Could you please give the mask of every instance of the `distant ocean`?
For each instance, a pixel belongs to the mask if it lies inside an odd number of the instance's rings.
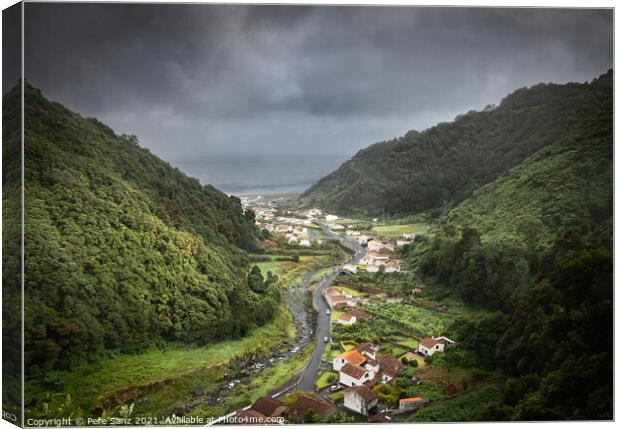
[[[224,156],[202,157],[200,159],[176,161],[171,163],[188,175],[199,179],[203,185],[210,184],[228,194],[241,195],[274,194],[283,193],[300,193],[307,189],[319,179],[339,167],[341,163],[349,159],[344,155],[292,155],[250,156],[242,155],[240,156]]]

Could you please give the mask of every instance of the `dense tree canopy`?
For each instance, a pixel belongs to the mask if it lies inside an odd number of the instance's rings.
[[[538,151],[559,141],[578,135],[584,127],[593,125],[593,118],[607,123],[612,104],[612,75],[611,71],[590,83],[552,84],[541,84],[525,89],[521,89],[506,97],[497,107],[492,106],[480,112],[471,112],[458,116],[452,123],[442,123],[420,133],[411,132],[400,138],[376,144],[362,150],[337,170],[321,179],[301,196],[300,204],[304,206],[318,206],[337,213],[362,215],[407,214],[437,208],[449,208],[464,200],[482,186],[491,182]],[[582,165],[583,173],[593,166]]]
[[[274,313],[281,297],[273,279],[250,288],[248,284],[249,260],[243,249],[253,250],[257,244],[253,212],[243,212],[239,198],[229,197],[211,186],[204,186],[138,146],[136,137],[117,135],[109,128],[95,119],[86,119],[43,97],[38,89],[25,85],[25,265],[26,367],[30,375],[37,375],[42,369],[61,368],[88,357],[95,357],[104,350],[136,351],[162,340],[203,343],[243,334],[253,326],[265,323]],[[19,271],[4,271],[4,282],[19,284]],[[6,96],[5,105],[19,105],[19,91],[15,90]],[[9,135],[5,143],[5,153],[19,146],[19,139]],[[15,189],[15,177],[4,175],[5,187]],[[17,109],[7,109],[5,120],[14,121]],[[5,193],[5,207],[12,205]],[[9,162],[19,163],[19,156]]]

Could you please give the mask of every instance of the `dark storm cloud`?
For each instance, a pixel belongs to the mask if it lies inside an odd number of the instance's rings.
[[[612,67],[612,14],[610,10],[586,10],[247,6],[75,4],[31,4],[26,4],[26,77],[49,96],[86,115],[99,117],[118,131],[138,134],[143,144],[170,160],[215,153],[280,152],[305,153],[317,151],[348,154],[377,140],[403,134],[411,128],[422,129],[467,110],[498,102],[513,89],[541,82],[588,81]]]

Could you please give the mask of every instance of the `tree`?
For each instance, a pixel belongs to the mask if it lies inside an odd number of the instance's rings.
[[[311,409],[305,414],[303,418],[303,422],[307,424],[318,423],[320,423],[322,419],[321,420],[321,416],[318,413]]]
[[[262,273],[260,267],[254,265],[251,269],[249,274],[247,278],[248,284],[251,290],[257,293],[264,293],[266,287]]]

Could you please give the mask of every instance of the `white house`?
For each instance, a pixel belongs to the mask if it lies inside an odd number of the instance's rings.
[[[291,236],[288,240],[288,244],[290,244],[294,243],[298,241],[298,238],[295,236]]]
[[[380,240],[374,239],[370,241],[369,240],[367,244],[369,251],[379,252],[383,253],[388,252],[394,252],[394,246],[390,241],[386,240]]]
[[[343,325],[352,325],[356,323],[357,322],[357,318],[349,313],[342,313],[338,319],[335,323],[337,323]]]
[[[356,273],[357,272],[357,268],[356,265],[352,264],[344,264],[342,267],[342,271],[344,272],[348,272],[352,274]]]
[[[334,215],[326,215],[325,218],[327,222],[332,222],[337,220],[338,218],[338,216]]]
[[[379,347],[376,346],[371,343],[363,343],[356,347],[357,351],[368,358],[372,359],[376,359],[376,354],[379,350]]]
[[[369,314],[362,310],[357,309],[353,309],[341,314],[339,318],[334,322],[343,325],[353,325],[358,321],[362,319],[370,319],[371,317]],[[375,347],[369,344],[371,343],[365,343],[355,349],[359,352],[359,353],[368,357],[375,358],[374,352],[372,355],[365,352],[363,347],[368,344],[372,347]]]
[[[349,387],[362,385],[367,382],[371,380],[375,375],[360,366],[356,366],[349,363],[347,363],[339,370],[339,382],[344,385]]]
[[[344,390],[344,407],[352,411],[362,415],[367,416],[370,414],[370,410],[377,406],[378,402],[378,396],[366,386],[357,386]]]
[[[423,339],[420,342],[418,346],[418,351],[424,355],[432,356],[435,352],[443,352],[446,346],[450,345],[455,344],[455,342],[446,337],[427,337]]]
[[[307,239],[302,239],[299,244],[300,246],[309,247],[311,246],[311,242]]]
[[[350,364],[354,366],[359,366],[363,364],[368,358],[366,357],[356,350],[356,349],[344,352],[337,357],[333,359],[332,364],[334,371],[340,371],[346,364]]]

